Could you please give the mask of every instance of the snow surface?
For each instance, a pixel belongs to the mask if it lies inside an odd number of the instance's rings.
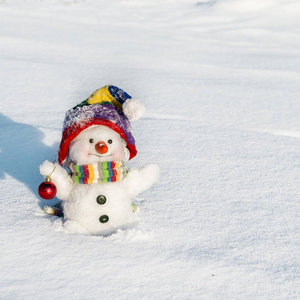
[[[300,35],[300,3],[295,0],[139,0],[66,1],[2,0],[0,7],[0,67],[1,71],[0,130],[0,208],[2,215],[0,222],[1,249],[0,264],[0,299],[300,299],[299,201],[300,138]],[[139,225],[106,238],[101,237],[66,234],[60,219],[43,215],[41,207],[49,203],[38,198],[37,187],[43,180],[37,168],[46,159],[53,161],[56,157],[64,115],[67,110],[88,97],[93,91],[107,84],[114,84],[144,103],[147,109],[145,117],[133,124],[138,153],[130,165],[139,167],[147,163],[157,163],[161,169],[161,181],[136,201],[142,210]]]

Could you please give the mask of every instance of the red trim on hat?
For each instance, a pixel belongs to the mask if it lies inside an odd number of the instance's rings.
[[[91,119],[87,122],[84,123],[84,125],[82,124],[75,123],[64,132],[60,145],[58,153],[58,160],[60,165],[63,165],[68,153],[68,150],[70,142],[80,133],[84,130],[93,125],[101,125],[106,126],[117,132],[127,143],[127,147],[130,153],[130,155],[129,160],[136,156],[137,152],[135,145],[133,145],[129,144],[126,136],[122,129],[114,123],[110,121],[102,119],[98,119],[94,118],[96,119]]]

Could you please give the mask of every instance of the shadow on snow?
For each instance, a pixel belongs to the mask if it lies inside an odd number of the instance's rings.
[[[39,200],[40,207],[44,204],[38,195],[37,190],[39,185],[44,179],[39,173],[39,166],[45,159],[52,160],[56,159],[56,156],[58,145],[51,147],[48,146],[43,143],[44,133],[35,127],[27,124],[15,122],[7,117],[0,113],[0,167],[0,179],[4,179],[6,173],[28,187]]]

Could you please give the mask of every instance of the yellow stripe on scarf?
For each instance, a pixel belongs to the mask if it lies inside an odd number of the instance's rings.
[[[95,177],[93,165],[88,165],[89,176],[88,180],[88,184],[94,183],[94,179]]]

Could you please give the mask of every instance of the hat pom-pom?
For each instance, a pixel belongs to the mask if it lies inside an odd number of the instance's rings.
[[[144,106],[139,100],[135,99],[130,99],[130,100],[125,102],[123,106],[124,113],[128,118],[131,121],[135,121],[141,118],[142,116],[145,112],[145,108]]]

